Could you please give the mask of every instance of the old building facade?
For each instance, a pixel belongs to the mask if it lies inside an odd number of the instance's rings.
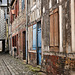
[[[10,13],[10,17],[11,15],[10,19],[11,25],[10,29],[12,30],[12,44],[11,42],[12,46],[12,50],[10,50],[10,54],[12,51],[12,55],[14,55],[14,48],[16,48],[17,54],[18,57],[24,59],[25,59],[25,42],[26,30],[25,28],[26,22],[25,18],[26,14],[25,9],[26,11],[25,6],[25,0],[12,0],[10,6],[11,6]]]
[[[26,60],[26,26],[26,20],[27,22],[27,26],[28,30],[27,35],[28,33],[28,45],[28,49],[27,53],[28,57],[28,63],[34,65],[41,65],[41,70],[47,73],[47,75],[62,75],[72,75],[72,73],[75,69],[75,35],[75,4],[75,0],[27,0],[28,3],[26,4],[26,0],[13,0],[11,1],[11,5],[10,16],[11,14],[10,20],[12,27],[12,44],[12,50],[9,51],[13,53],[11,54],[14,55],[14,47],[18,48],[17,49],[17,55],[18,57],[23,59]],[[26,11],[26,6],[27,4],[27,9]],[[27,15],[26,13],[27,12]]]
[[[75,18],[73,14],[75,13],[75,4],[74,6],[75,0],[45,0],[47,1],[42,1],[42,16],[41,21],[42,19],[42,26],[41,24],[42,30],[42,47],[43,55],[42,59],[43,57],[42,66],[42,70],[46,71],[48,75],[50,74],[53,75],[59,74],[59,75],[63,74],[64,75],[69,75],[69,73],[72,74],[72,73],[68,71],[73,70],[75,69],[75,47],[74,49],[75,45],[74,47],[75,43],[75,38],[74,40],[75,36],[74,37],[75,33],[74,31],[75,26],[74,28],[75,24],[75,19],[73,18]]]
[[[29,0],[28,1],[28,50],[29,58],[29,62],[32,64],[40,64],[41,66],[41,0],[31,0],[33,1]]]

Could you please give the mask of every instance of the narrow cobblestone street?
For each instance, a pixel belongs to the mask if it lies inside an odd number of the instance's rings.
[[[75,0],[0,0],[0,75],[75,75]]]
[[[34,67],[33,67],[30,65],[25,64],[24,62],[11,56],[8,54],[4,54],[0,53],[0,75],[44,75],[41,71],[40,73],[40,68]]]

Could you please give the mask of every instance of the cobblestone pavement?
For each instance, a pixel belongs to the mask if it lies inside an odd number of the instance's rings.
[[[33,67],[30,65],[25,64],[24,62],[11,56],[8,54],[0,54],[0,75],[46,75],[44,73],[40,72],[40,68]]]

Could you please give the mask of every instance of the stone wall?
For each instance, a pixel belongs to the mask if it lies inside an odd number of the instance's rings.
[[[22,9],[22,0],[19,0],[19,15],[14,19],[14,21],[12,22],[12,37],[16,36],[18,34],[18,53],[19,53],[18,58],[20,58],[23,59],[23,31],[26,31],[26,4],[25,4],[25,8],[24,9]],[[15,0],[12,6],[13,7],[15,3]],[[25,1],[26,1],[26,0]],[[25,3],[26,3],[26,2]],[[17,41],[16,41],[17,42]]]
[[[74,64],[75,58],[75,52],[73,55],[72,51],[71,46],[72,48],[71,39],[71,0],[44,0],[44,1],[42,0],[42,6],[41,4],[42,8],[41,6],[42,16],[41,15],[42,24],[42,50],[43,54],[42,59],[43,57],[42,66],[42,70],[44,71],[49,75],[49,74],[54,75],[58,74],[58,75],[62,74],[65,75],[69,75],[70,71],[71,70],[72,70],[70,66],[71,66],[71,64],[72,60],[73,62],[72,66],[73,64],[74,66],[73,67],[75,70],[75,64]],[[59,48],[58,52],[54,51],[53,49],[53,52],[50,48],[50,14],[56,9],[58,8],[59,16]]]
[[[33,50],[33,39],[34,41],[33,36],[33,25],[37,24],[37,21],[38,23],[41,19],[41,0],[34,0],[36,1],[32,0],[34,1],[28,0],[28,49],[29,57],[28,55],[29,60],[28,58],[29,62],[29,64],[37,65],[37,55],[36,51],[38,50]]]
[[[61,75],[61,74],[64,75],[73,75],[71,74],[71,70],[74,71],[75,71],[75,59],[70,58],[66,57],[57,56],[53,55],[44,55],[44,58],[42,64],[42,68],[40,68],[48,74],[46,75],[51,75],[49,74],[54,75],[58,75],[56,74]]]

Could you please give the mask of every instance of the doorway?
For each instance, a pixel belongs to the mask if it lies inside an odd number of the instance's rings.
[[[5,52],[5,40],[0,40],[0,52]]]
[[[23,60],[26,60],[26,32],[24,30],[23,35]]]
[[[37,23],[37,59],[38,65],[41,65],[41,21]]]
[[[17,57],[19,55],[18,46],[18,33],[16,36],[16,41],[17,53]]]

